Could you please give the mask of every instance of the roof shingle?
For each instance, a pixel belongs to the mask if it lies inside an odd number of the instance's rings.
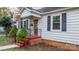
[[[42,12],[46,12],[53,11],[58,9],[67,8],[65,7],[45,7],[37,10],[42,13]]]

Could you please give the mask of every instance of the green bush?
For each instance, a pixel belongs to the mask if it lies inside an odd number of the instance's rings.
[[[19,43],[24,41],[22,40],[23,38],[17,36],[16,38],[16,42],[17,42]]]
[[[17,35],[17,36],[21,37],[25,37],[29,34],[28,33],[26,29],[27,28],[22,28],[18,30]]]
[[[15,37],[16,33],[17,33],[17,29],[16,26],[13,26],[10,31],[8,35],[10,37]]]

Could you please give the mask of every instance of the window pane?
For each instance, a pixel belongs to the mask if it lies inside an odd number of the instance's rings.
[[[56,16],[56,18],[55,22],[59,22],[60,21],[60,17],[58,16]]]
[[[60,29],[60,16],[53,16],[53,29]]]
[[[53,22],[56,22],[56,18],[58,17],[54,16],[53,18]]]
[[[24,21],[24,26],[26,29],[26,21]]]
[[[24,27],[28,29],[28,20],[27,20],[25,21],[24,22]]]
[[[53,29],[60,29],[60,23],[53,23]]]

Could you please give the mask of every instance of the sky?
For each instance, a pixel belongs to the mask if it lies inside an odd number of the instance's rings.
[[[35,9],[40,9],[42,7],[32,7]]]

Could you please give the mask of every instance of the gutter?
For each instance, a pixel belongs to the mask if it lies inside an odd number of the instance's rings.
[[[41,13],[39,14],[42,15],[53,13],[63,11],[75,8],[78,8],[76,7],[69,7],[65,8],[52,11]]]

